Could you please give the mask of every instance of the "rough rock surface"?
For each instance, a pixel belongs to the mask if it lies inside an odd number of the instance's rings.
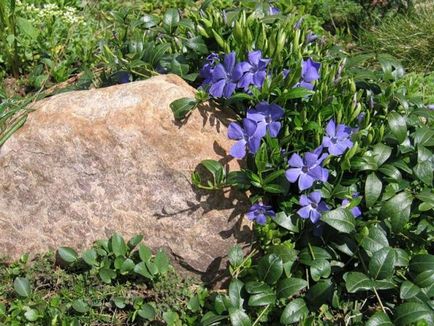
[[[206,280],[214,279],[222,259],[234,243],[247,241],[251,234],[242,222],[244,197],[240,194],[209,193],[197,191],[190,184],[191,173],[203,159],[231,160],[226,152],[232,143],[225,137],[229,116],[204,107],[193,112],[187,122],[181,125],[174,121],[169,105],[173,100],[194,95],[194,90],[177,76],[165,75],[138,82],[100,89],[61,94],[37,103],[25,126],[6,142],[0,152],[0,254],[15,258],[24,252],[36,253],[62,246],[70,246],[80,249],[88,247],[94,240],[108,237],[114,232],[119,232],[127,238],[138,233],[144,234],[146,243],[155,248],[164,247],[186,268],[202,274]]]

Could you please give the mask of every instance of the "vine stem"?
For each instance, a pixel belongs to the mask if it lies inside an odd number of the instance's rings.
[[[381,307],[383,312],[387,315],[387,313],[384,306],[383,305],[382,301],[375,287],[373,287],[373,290]]]
[[[253,326],[255,326],[259,321],[262,316],[263,316],[270,306],[271,305],[267,305],[262,311],[258,317],[256,319],[252,325]]]

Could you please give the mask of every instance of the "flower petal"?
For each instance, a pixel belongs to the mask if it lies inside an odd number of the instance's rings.
[[[222,97],[225,86],[226,83],[224,79],[221,80],[215,83],[213,83],[209,90],[209,94],[216,98]]]
[[[317,204],[321,201],[321,193],[319,191],[315,191],[315,192],[310,193],[308,196],[309,199],[313,202]]]
[[[288,165],[291,167],[296,167],[300,168],[304,166],[304,163],[302,159],[299,154],[294,153],[288,161]]]
[[[260,146],[261,139],[262,139],[261,137],[253,136],[248,139],[248,143],[249,151],[254,154],[255,153],[257,152]]]
[[[248,53],[248,61],[253,65],[258,66],[259,62],[259,61],[262,57],[262,53],[261,50],[256,50],[258,51],[252,51]]]
[[[243,138],[242,140],[240,140],[233,145],[230,150],[230,155],[235,158],[238,159],[242,159],[246,154],[246,142]]]
[[[227,74],[225,69],[222,64],[219,64],[213,69],[212,74],[212,80],[214,83],[227,78]]]
[[[320,220],[321,216],[321,214],[316,210],[311,210],[310,215],[310,219],[314,224],[318,222]]]
[[[298,181],[299,190],[302,191],[311,188],[315,180],[311,176],[307,174],[301,173],[299,178]]]
[[[272,123],[268,124],[268,129],[271,137],[277,137],[278,134],[281,128],[281,123],[279,122],[270,122]]]
[[[293,168],[286,170],[285,175],[288,181],[292,183],[295,183],[299,177],[302,172],[301,173],[301,168]]]
[[[236,56],[235,52],[231,52],[231,53],[225,55],[224,60],[224,67],[227,72],[232,72],[234,69],[236,62]]]
[[[332,118],[328,123],[326,127],[326,132],[329,137],[334,137],[336,134],[335,122]]]
[[[250,137],[254,135],[256,131],[257,127],[257,123],[251,119],[245,118],[243,120],[243,125],[246,135]]]
[[[308,219],[310,215],[310,213],[312,209],[310,206],[306,206],[301,208],[297,211],[297,213],[300,217],[304,219]]]
[[[225,86],[223,91],[223,95],[225,98],[229,98],[234,92],[236,88],[236,83],[231,82],[227,82]]]
[[[233,122],[229,124],[228,129],[228,137],[229,139],[238,140],[244,139],[244,131],[240,125],[237,123]]]

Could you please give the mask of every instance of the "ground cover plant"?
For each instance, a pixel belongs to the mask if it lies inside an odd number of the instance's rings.
[[[149,322],[194,325],[272,325],[297,323],[303,325],[427,325],[434,324],[433,188],[433,151],[434,144],[432,75],[406,74],[404,66],[388,53],[351,55],[338,45],[307,8],[316,8],[318,3],[306,1],[204,1],[186,7],[181,11],[165,5],[155,8],[153,13],[144,13],[141,7],[120,8],[106,16],[114,35],[99,42],[98,58],[102,63],[101,84],[132,81],[161,73],[176,73],[199,89],[195,98],[180,99],[171,104],[175,118],[183,119],[204,101],[212,101],[221,110],[232,110],[234,121],[228,128],[228,137],[234,141],[229,155],[246,162],[242,171],[230,171],[218,161],[206,160],[201,164],[210,172],[208,178],[194,173],[191,180],[195,186],[212,191],[222,191],[231,187],[249,193],[251,205],[245,216],[253,222],[257,241],[256,249],[245,256],[239,247],[234,247],[229,254],[229,271],[231,279],[227,290],[213,292],[200,289],[187,295],[184,306],[159,310],[157,305],[146,305],[145,317],[154,310]],[[153,268],[146,265],[148,255],[125,252],[120,238],[116,236],[79,256],[69,249],[61,248],[59,253],[79,275],[90,275],[92,284],[104,282],[123,290],[136,286],[137,277],[150,287]],[[26,297],[19,299],[11,290],[18,276],[17,287],[27,289],[24,269],[19,269],[5,280],[8,296],[3,302],[3,319],[19,322],[36,316],[52,321],[55,315],[40,313]],[[66,300],[69,311],[55,309],[59,320],[89,322],[114,312],[95,313],[90,302],[73,304],[81,296],[71,296]],[[139,314],[133,302],[118,317],[133,322],[134,313]],[[14,298],[18,307],[16,316],[8,298]],[[102,290],[105,302],[108,293],[111,289]],[[8,276],[15,267],[6,267]]]

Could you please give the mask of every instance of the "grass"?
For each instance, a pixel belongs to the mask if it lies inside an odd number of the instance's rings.
[[[360,50],[364,52],[387,53],[392,55],[399,59],[408,70],[416,72],[427,73],[434,69],[434,36],[433,32],[434,28],[434,5],[428,1],[423,2],[419,2],[412,11],[407,14],[400,14],[384,18],[380,23],[369,28],[360,33],[359,42],[358,42]]]

